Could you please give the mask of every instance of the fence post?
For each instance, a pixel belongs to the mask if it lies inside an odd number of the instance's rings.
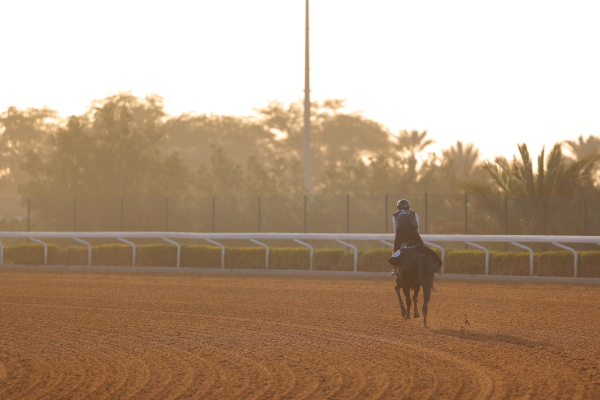
[[[468,234],[468,201],[467,194],[465,194],[464,197],[464,225],[465,235]],[[467,250],[467,242],[465,242],[465,250]]]
[[[166,200],[165,207],[165,232],[168,232],[169,230],[169,198],[167,197],[164,199]]]
[[[304,216],[304,233],[307,233],[307,196],[306,193],[303,197],[304,201],[304,208],[303,212]]]
[[[465,223],[464,228],[465,226],[465,234],[468,234],[468,196],[466,193],[464,196],[464,209]]]
[[[508,213],[507,196],[504,196],[504,235],[508,235]],[[505,242],[504,244],[505,250],[503,251],[507,252],[508,251],[507,248],[508,243]]]
[[[215,198],[213,195],[212,200],[212,231],[213,233],[216,232],[216,219]]]
[[[354,262],[354,272],[357,272],[358,270],[358,251],[356,247],[348,243],[346,243],[341,240],[337,239],[335,239],[337,242],[349,248],[352,248],[353,250]]]
[[[133,250],[132,257],[132,266],[136,267],[135,266],[136,262],[136,254],[137,250],[136,245],[132,242],[127,240],[120,237],[117,237],[117,239],[132,246]]]
[[[588,200],[584,199],[584,208],[583,206],[584,214],[584,236],[587,236],[587,201]],[[584,244],[584,250],[588,250],[588,243]]]
[[[258,199],[258,231],[260,234],[261,230],[261,197],[259,194]]]
[[[384,200],[384,212],[385,230],[386,235],[388,232],[388,218],[387,214],[388,210],[388,195],[386,192]]]
[[[547,205],[547,200],[545,199],[543,199],[542,216],[542,225],[543,235],[546,235],[546,217],[547,209],[546,211]],[[543,251],[546,251],[546,243],[543,243]]]
[[[534,274],[534,253],[532,249],[528,247],[515,242],[512,242],[510,243],[520,248],[522,248],[526,250],[530,253],[530,276],[533,276]]]
[[[30,232],[30,198],[28,198],[27,201],[27,231]]]
[[[123,227],[124,213],[124,200],[122,196],[121,199],[121,209],[120,222],[120,226],[122,232],[124,227],[124,225]]]
[[[480,245],[470,242],[465,242],[465,245],[470,245],[476,248],[478,248],[484,251],[485,253],[485,274],[489,276],[490,268],[490,255],[488,250],[484,247]]]
[[[587,200],[584,200],[584,208],[583,206],[584,214],[584,236],[587,236]]]
[[[346,199],[346,214],[347,224],[346,228],[347,233],[350,233],[350,196],[351,195],[347,194]],[[350,240],[347,241],[348,245],[349,247],[350,245]],[[347,251],[349,251],[349,248],[346,248]]]
[[[347,194],[346,199],[346,209],[347,229],[347,233],[350,233],[350,196],[351,195]]]
[[[29,239],[35,242],[42,244],[44,247],[44,264],[47,264],[48,262],[48,247],[46,243],[40,240],[30,237]]]
[[[90,243],[88,242],[74,237],[73,239],[78,242],[80,242],[86,244],[88,248],[88,266],[91,266],[92,258],[92,247]]]
[[[301,241],[297,239],[292,239],[296,242],[304,246],[309,248],[310,252],[309,267],[310,270],[313,270],[313,266],[314,250],[313,246],[312,246],[305,242]]]
[[[175,245],[177,249],[176,267],[179,268],[180,268],[181,253],[181,248],[180,244],[170,239],[166,238],[163,237],[163,240],[167,242]]]
[[[573,276],[576,277],[578,276],[578,255],[577,251],[572,248],[566,246],[559,243],[553,242],[552,243],[553,245],[572,252],[574,256],[574,269]]]
[[[269,257],[270,251],[269,246],[257,240],[253,239],[249,239],[250,241],[259,245],[265,248],[265,250],[266,264],[265,269],[269,269]]]
[[[547,199],[543,199],[543,206],[542,213],[543,211],[542,220],[542,225],[543,235],[546,235],[546,222],[547,204]]]
[[[76,229],[76,198],[73,198],[73,230],[75,233]]]
[[[428,234],[428,195],[429,194],[425,193],[425,234]]]
[[[226,252],[225,246],[220,243],[217,242],[210,239],[204,239],[210,243],[220,247],[221,249],[221,268],[224,269],[225,267],[225,250]]]

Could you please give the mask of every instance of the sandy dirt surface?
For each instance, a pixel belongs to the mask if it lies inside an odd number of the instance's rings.
[[[392,279],[325,278],[257,276],[190,276],[4,271],[0,273],[0,399],[150,399],[191,398],[214,399],[345,399],[349,398],[442,399],[529,398],[534,399],[600,399],[600,286],[438,281],[430,305],[430,329],[423,328],[421,319],[401,320]]]

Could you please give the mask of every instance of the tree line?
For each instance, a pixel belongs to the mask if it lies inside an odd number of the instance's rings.
[[[0,114],[0,197],[180,197],[191,196],[304,195],[301,161],[303,110],[301,101],[287,104],[274,101],[246,116],[185,113],[177,116],[166,115],[162,97],[154,95],[141,98],[128,93],[121,93],[92,102],[86,113],[61,119],[55,110],[30,108],[24,110],[10,107]],[[489,207],[501,207],[496,199],[504,196],[535,199],[548,198],[595,198],[599,193],[598,175],[600,139],[592,136],[557,143],[547,153],[544,149],[534,160],[525,143],[517,145],[518,154],[512,158],[497,157],[492,161],[482,161],[476,145],[459,141],[437,154],[427,150],[434,141],[425,131],[403,130],[394,135],[387,127],[358,113],[344,112],[344,100],[332,99],[312,103],[312,144],[314,192],[319,194],[434,193],[472,194],[489,199]]]

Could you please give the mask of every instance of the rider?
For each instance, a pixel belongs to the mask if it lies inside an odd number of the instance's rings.
[[[424,244],[419,234],[419,221],[418,216],[414,211],[410,210],[410,205],[409,201],[405,199],[402,199],[397,202],[397,211],[393,214],[392,219],[395,235],[394,248],[393,253],[399,250],[402,244],[410,240],[412,240],[418,244]]]

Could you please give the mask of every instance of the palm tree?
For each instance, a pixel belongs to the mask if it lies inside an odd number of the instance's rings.
[[[402,152],[407,151],[413,156],[421,152],[428,146],[436,142],[432,139],[425,140],[427,134],[427,130],[420,132],[413,130],[410,133],[406,130],[401,130],[396,140],[396,146],[397,150]]]
[[[526,144],[518,145],[520,160],[516,156],[509,162],[505,157],[498,157],[492,162],[484,162],[483,168],[487,173],[492,183],[474,183],[466,185],[465,189],[469,192],[482,195],[495,195],[535,199],[562,197],[575,197],[590,188],[593,182],[592,175],[593,169],[600,160],[600,155],[595,153],[574,161],[564,156],[562,152],[561,143],[556,143],[546,158],[543,148],[537,160],[537,172],[534,172],[533,164],[527,148]]]
[[[406,130],[400,130],[395,145],[397,151],[404,154],[408,153],[408,163],[407,174],[410,182],[416,181],[416,168],[417,162],[416,155],[422,152],[427,147],[436,142],[432,139],[426,139],[427,134],[427,130],[420,132],[413,130],[409,132]]]
[[[452,168],[455,177],[459,179],[463,179],[469,176],[474,171],[481,154],[479,149],[475,148],[472,143],[465,145],[460,141],[457,141],[456,144],[447,149],[442,151],[443,158],[445,163]]]
[[[489,182],[472,182],[462,186],[466,193],[477,195],[474,199],[480,208],[481,218],[488,219],[489,225],[498,225],[505,217],[505,204],[502,197],[513,197],[509,213],[512,233],[539,231],[539,226],[533,226],[543,218],[539,215],[550,216],[555,215],[560,218],[551,218],[558,223],[570,223],[562,217],[560,204],[565,204],[568,199],[580,198],[593,189],[593,170],[600,161],[600,154],[594,153],[575,161],[562,154],[562,143],[556,143],[546,157],[544,148],[537,159],[537,171],[534,171],[534,166],[526,145],[518,145],[520,158],[515,157],[510,161],[504,157],[498,157],[492,162],[485,162],[482,167],[488,176]],[[553,202],[557,207],[545,209],[545,199],[559,199],[561,202]]]
[[[595,136],[589,135],[587,139],[584,139],[583,135],[580,135],[577,140],[578,141],[570,140],[562,142],[567,145],[571,154],[573,155],[575,159],[581,159],[586,157],[591,154],[596,153],[600,151],[600,138]]]

